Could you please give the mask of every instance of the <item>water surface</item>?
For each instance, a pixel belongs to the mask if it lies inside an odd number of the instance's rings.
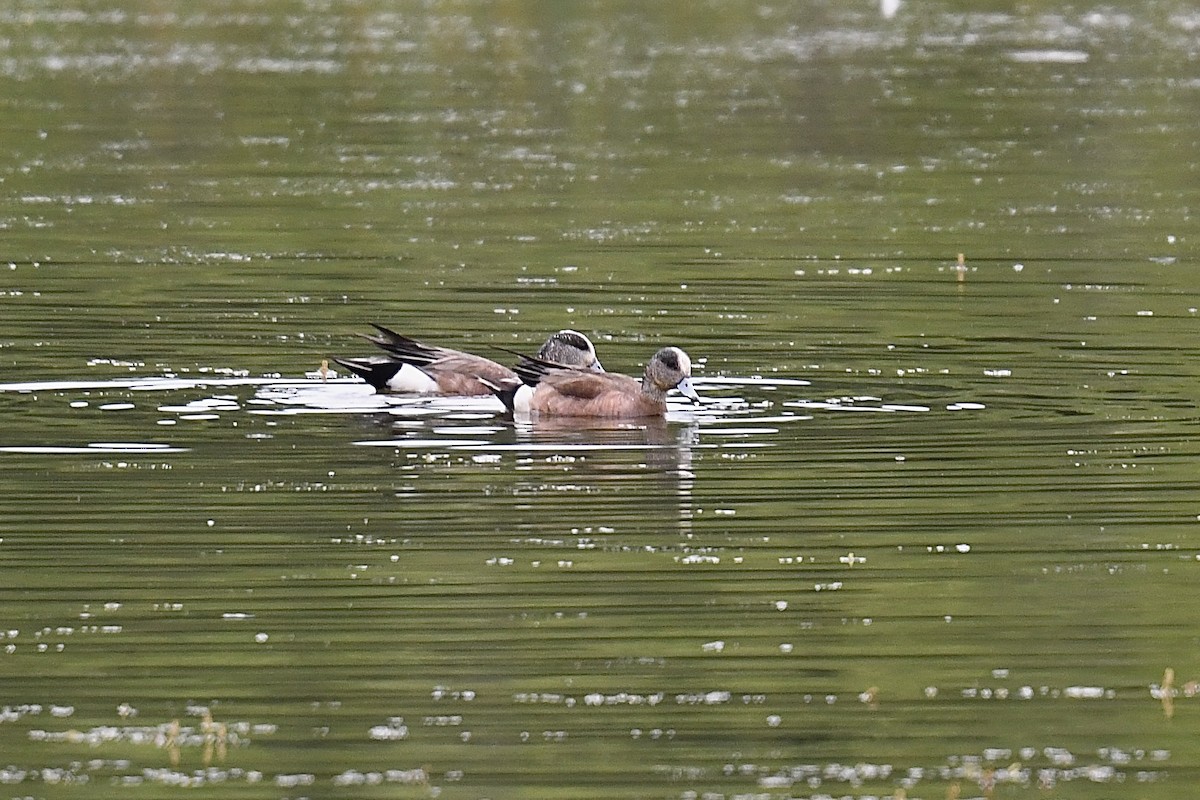
[[[13,797],[173,796],[547,798],[610,797],[1190,797],[1196,780],[1196,423],[1195,139],[1197,13],[1185,4],[1155,1],[1132,8],[906,2],[890,17],[874,3],[407,5],[262,2],[126,9],[26,2],[0,13],[0,77],[4,83],[0,293],[0,781]],[[666,419],[617,423],[507,420],[496,400],[381,397],[352,377],[319,373],[323,358],[370,353],[370,320],[435,343],[503,356],[493,345],[533,351],[549,331],[572,326],[593,337],[606,367],[635,374],[658,347],[674,343],[691,353],[703,406],[673,402]]]

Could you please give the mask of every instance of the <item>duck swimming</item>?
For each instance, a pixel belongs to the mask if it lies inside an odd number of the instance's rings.
[[[702,402],[691,383],[691,360],[679,347],[666,347],[659,350],[647,364],[640,381],[632,377],[611,373],[598,373],[563,367],[537,358],[522,357],[514,369],[520,380],[497,383],[484,379],[510,412],[572,417],[632,418],[664,415],[667,409],[666,399],[668,391],[676,389],[694,403]]]
[[[510,382],[519,383],[520,379],[512,369],[484,357],[447,348],[430,345],[403,335],[382,325],[371,323],[379,334],[363,336],[385,351],[386,355],[333,360],[361,377],[381,392],[412,393],[429,395],[478,396],[492,394],[490,385],[504,385]],[[594,345],[584,334],[571,330],[562,330],[550,336],[538,351],[537,359],[550,365],[603,373],[603,368],[596,356]]]

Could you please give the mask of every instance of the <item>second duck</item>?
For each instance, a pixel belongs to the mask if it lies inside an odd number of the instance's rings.
[[[679,347],[666,347],[659,350],[647,364],[641,380],[613,373],[600,374],[565,368],[538,358],[523,357],[514,368],[520,381],[487,382],[509,411],[515,413],[575,417],[632,418],[664,415],[667,409],[666,399],[668,391],[676,389],[694,403],[702,402],[691,383],[691,360]]]

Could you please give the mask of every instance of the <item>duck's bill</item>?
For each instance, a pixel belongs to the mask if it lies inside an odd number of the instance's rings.
[[[702,400],[694,388],[689,378],[684,378],[676,387],[680,393],[694,404],[701,404]]]
[[[590,367],[590,371],[597,373],[601,373],[606,372],[597,358],[595,361],[593,361]]]

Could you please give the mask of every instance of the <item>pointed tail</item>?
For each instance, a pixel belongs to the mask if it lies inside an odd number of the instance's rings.
[[[521,381],[510,379],[499,384],[479,376],[474,376],[484,385],[502,402],[509,413],[513,412],[515,408],[516,394],[524,385]]]
[[[396,361],[384,358],[363,358],[347,359],[332,357],[333,361],[361,377],[378,391],[387,391],[388,383],[403,365]]]

